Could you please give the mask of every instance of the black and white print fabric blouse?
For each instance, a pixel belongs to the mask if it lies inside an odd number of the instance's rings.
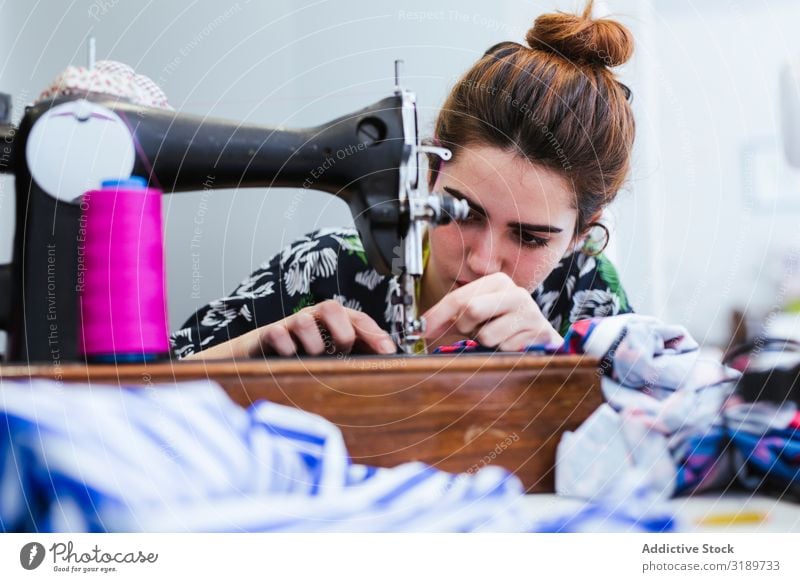
[[[374,319],[380,327],[391,333],[395,314],[389,298],[397,284],[396,278],[381,275],[369,265],[360,239],[355,228],[324,228],[296,240],[261,266],[238,286],[229,296],[213,301],[196,312],[171,338],[173,352],[181,358],[241,335],[256,328],[279,320],[304,308],[329,299],[336,300],[346,307],[364,312]],[[604,255],[591,256],[579,251],[565,256],[544,282],[533,294],[533,298],[556,330],[563,336],[572,322],[585,318],[611,316],[632,311],[615,269]]]

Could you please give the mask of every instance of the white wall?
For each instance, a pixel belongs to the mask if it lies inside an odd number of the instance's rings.
[[[18,117],[22,101],[32,99],[65,65],[85,63],[85,39],[90,33],[97,37],[97,56],[127,62],[162,85],[176,109],[272,125],[300,126],[320,123],[384,97],[392,90],[393,59],[404,58],[403,83],[417,92],[424,132],[429,133],[434,113],[457,76],[491,44],[506,39],[520,40],[536,15],[554,8],[575,9],[580,1],[428,2],[302,0],[165,2],[122,0],[11,2],[0,2],[0,90],[16,95]],[[613,252],[636,308],[687,324],[695,335],[713,341],[726,341],[728,309],[739,304],[761,309],[773,301],[775,281],[759,271],[783,239],[795,236],[797,213],[787,207],[762,208],[744,197],[760,190],[742,169],[742,152],[750,145],[777,138],[775,89],[780,62],[800,51],[794,30],[800,16],[800,5],[794,0],[749,1],[739,0],[611,0],[598,3],[598,10],[619,16],[637,35],[637,54],[621,74],[634,91],[638,130],[632,181],[610,213],[617,227]],[[316,227],[350,222],[345,205],[329,195],[295,190],[243,190],[165,196],[171,324],[175,328],[198,306],[225,293],[287,240]],[[12,201],[9,179],[2,179],[0,193],[0,261],[10,256]],[[190,248],[196,219],[203,222],[200,248]],[[199,273],[200,294],[191,291]]]
[[[790,0],[750,1],[738,0],[695,2],[687,0],[658,1],[654,27],[657,52],[652,60],[661,97],[656,115],[659,121],[658,142],[660,164],[654,177],[663,193],[662,238],[664,251],[663,267],[668,277],[664,299],[668,318],[686,323],[698,338],[725,342],[730,308],[740,306],[757,315],[789,298],[778,297],[780,259],[787,245],[798,245],[798,203],[790,197],[776,204],[773,196],[786,194],[784,185],[774,185],[771,175],[786,165],[775,145],[780,132],[777,89],[779,69],[784,61],[800,53],[800,41],[796,32],[800,16],[800,3]],[[767,173],[752,173],[749,152],[755,150],[768,157]]]

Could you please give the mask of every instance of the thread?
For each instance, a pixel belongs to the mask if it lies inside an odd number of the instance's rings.
[[[83,244],[85,274],[79,292],[79,346],[87,361],[120,363],[150,361],[169,354],[161,206],[161,190],[148,188],[145,179],[135,176],[127,179],[103,181],[100,189],[86,192],[82,200],[82,220],[85,233]]]

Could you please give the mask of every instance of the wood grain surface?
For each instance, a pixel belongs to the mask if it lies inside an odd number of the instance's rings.
[[[602,403],[596,359],[575,356],[535,356],[527,354],[463,354],[459,355],[396,357],[361,356],[225,361],[194,361],[128,365],[0,366],[1,381],[36,377],[106,386],[132,385],[143,386],[210,378],[220,384],[235,402],[245,406],[262,398],[322,415],[340,427],[354,462],[388,467],[409,461],[424,461],[446,471],[476,471],[485,466],[501,466],[517,474],[530,492],[553,492],[555,451],[562,432],[575,429]]]

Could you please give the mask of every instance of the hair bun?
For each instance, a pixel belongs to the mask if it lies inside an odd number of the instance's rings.
[[[526,36],[527,43],[533,49],[551,52],[573,61],[613,67],[623,64],[629,60],[633,52],[633,37],[629,29],[617,21],[609,19],[592,19],[591,14],[593,1],[590,1],[582,15],[571,14],[560,12],[544,14],[538,17]]]

